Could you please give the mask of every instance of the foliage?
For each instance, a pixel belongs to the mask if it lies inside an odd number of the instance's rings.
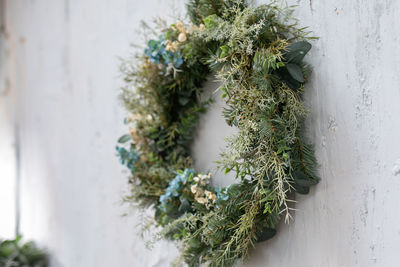
[[[210,182],[211,174],[206,175],[200,173],[196,175],[194,169],[186,169],[183,171],[178,171],[174,179],[171,180],[166,190],[165,194],[160,197],[160,203],[157,207],[156,218],[160,223],[161,225],[165,225],[180,217],[185,213],[189,212],[192,213],[199,209],[206,210],[214,209],[216,204],[217,195],[222,195],[221,188],[217,193],[217,189],[210,186]]]
[[[290,10],[273,4],[252,7],[242,0],[190,0],[187,7],[192,24],[187,26],[180,21],[162,30],[162,34],[148,41],[148,47],[132,61],[128,61],[122,68],[126,83],[121,96],[127,110],[132,114],[126,121],[130,127],[130,141],[127,148],[117,147],[122,164],[126,164],[132,173],[132,199],[144,205],[153,204],[156,208],[156,221],[164,228],[160,234],[165,237],[179,240],[183,243],[182,258],[191,266],[198,266],[204,263],[214,266],[232,266],[237,259],[245,259],[256,242],[264,241],[275,235],[277,225],[282,215],[287,222],[291,216],[290,199],[291,191],[307,195],[310,186],[315,185],[319,179],[315,173],[317,164],[312,147],[303,137],[301,126],[308,112],[301,99],[310,69],[303,59],[311,48],[305,28],[299,28],[296,22],[290,22]],[[219,164],[226,172],[234,171],[239,182],[225,188],[213,188],[209,183],[209,176],[194,171],[189,152],[189,146],[197,120],[210,101],[200,102],[201,86],[212,71],[221,83],[220,89],[228,107],[223,111],[227,124],[238,128],[238,134],[229,138],[227,146],[221,157]],[[129,140],[126,136],[119,139],[121,144]]]
[[[44,267],[48,266],[48,262],[47,257],[44,251],[36,247],[36,246],[32,241],[22,244],[22,237],[18,236],[15,240],[0,240],[0,266],[9,267]]]
[[[149,58],[151,63],[159,64],[162,62],[167,65],[171,64],[175,67],[178,68],[182,65],[183,61],[180,51],[174,51],[171,49],[167,49],[168,47],[167,41],[163,38],[165,37],[161,35],[158,40],[149,40],[147,49],[145,49],[145,55]]]
[[[160,41],[149,40],[145,55],[141,54],[135,57],[135,62],[142,62],[138,65],[132,65],[132,61],[127,61],[122,67],[126,83],[121,97],[128,111],[134,114],[125,121],[130,127],[130,133],[134,146],[130,146],[129,154],[117,147],[121,160],[131,163],[128,167],[132,172],[131,182],[133,186],[131,198],[136,200],[145,205],[158,203],[160,196],[164,194],[170,180],[174,178],[177,170],[191,167],[191,161],[188,151],[189,143],[192,139],[192,134],[200,113],[204,112],[209,101],[199,102],[200,89],[209,72],[208,68],[200,59],[204,58],[207,52],[206,47],[201,39],[191,36],[181,22],[164,30],[163,37],[158,37]],[[180,62],[180,55],[184,55],[184,63]],[[137,155],[140,160],[136,161],[136,157],[132,155]],[[170,55],[176,58],[171,60]],[[178,62],[174,64],[170,62]],[[179,70],[175,68],[179,66]]]

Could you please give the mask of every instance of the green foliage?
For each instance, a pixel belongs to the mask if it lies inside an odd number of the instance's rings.
[[[181,22],[178,30],[178,25],[172,25],[163,31],[163,35],[157,39],[159,41],[149,40],[145,55],[139,54],[132,60],[128,60],[123,64],[121,69],[125,77],[126,86],[122,88],[121,98],[128,112],[135,115],[129,117],[126,121],[130,128],[130,134],[135,151],[131,150],[131,154],[139,155],[139,160],[128,166],[132,173],[131,183],[133,187],[132,194],[128,199],[135,199],[144,205],[157,204],[160,196],[164,194],[170,180],[175,177],[176,170],[183,169],[191,167],[191,160],[188,153],[189,144],[193,136],[193,131],[200,115],[205,109],[209,101],[201,102],[199,98],[202,85],[209,73],[208,67],[201,61],[208,52],[203,40],[186,33],[185,27]],[[179,64],[170,64],[175,60],[167,58],[172,55],[182,55],[184,61]],[[183,43],[178,40],[181,32],[186,39]],[[139,65],[133,65],[132,62],[139,62]],[[121,157],[121,147],[119,153]]]
[[[245,1],[227,0],[190,0],[187,6],[187,11],[191,21],[194,25],[198,25],[205,22],[205,20],[208,16],[213,15],[219,16],[223,15],[223,11],[225,12],[235,7],[240,6],[244,9],[245,3],[240,3]]]
[[[183,243],[182,258],[191,266],[199,266],[205,263],[211,266],[232,266],[236,260],[247,258],[255,244],[273,237],[282,214],[287,222],[290,218],[290,192],[305,194],[320,180],[315,174],[317,164],[312,147],[302,135],[301,126],[308,112],[301,99],[310,68],[302,60],[311,48],[305,28],[298,28],[296,21],[289,23],[291,11],[273,4],[256,7],[247,6],[244,0],[191,0],[188,4],[188,13],[193,25],[184,25],[181,21],[162,30],[162,35],[148,42],[148,48],[136,57],[135,64],[129,61],[122,67],[126,83],[121,96],[127,110],[133,114],[126,120],[130,128],[130,143],[126,135],[118,140],[127,147],[116,147],[122,162],[131,170],[132,199],[143,204],[153,204],[156,208],[156,219],[158,224],[164,227],[160,235],[172,239],[179,240]],[[210,72],[214,72],[221,83],[220,89],[228,107],[223,111],[227,124],[238,128],[238,133],[228,139],[228,143],[219,163],[225,173],[234,171],[239,182],[226,188],[214,188],[193,170],[189,147],[198,118],[210,102],[200,102],[201,86]],[[182,64],[175,64],[175,57],[184,59]]]
[[[206,211],[214,209],[221,203],[221,199],[217,203],[217,195],[223,198],[221,194],[224,194],[221,189],[214,188],[209,184],[211,175],[198,174],[196,175],[194,169],[186,169],[183,171],[178,171],[174,179],[170,181],[165,193],[159,198],[160,203],[156,208],[156,218],[159,223],[164,226],[186,213],[192,213],[201,210]],[[186,235],[186,231],[180,232],[179,231],[175,233],[175,240],[177,236]]]
[[[36,247],[35,243],[31,242],[22,243],[22,237],[18,236],[15,240],[0,240],[0,266],[9,267],[44,267],[48,266],[48,262],[46,254],[44,251]]]

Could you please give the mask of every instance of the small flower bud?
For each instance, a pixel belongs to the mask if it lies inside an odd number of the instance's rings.
[[[178,21],[176,25],[176,26],[179,32],[180,31],[181,33],[185,33],[185,30],[184,25],[182,21]]]

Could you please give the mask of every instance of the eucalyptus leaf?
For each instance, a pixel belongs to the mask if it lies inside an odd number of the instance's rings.
[[[267,240],[270,239],[276,235],[276,229],[268,228],[264,228],[261,233],[257,235],[257,240],[258,242],[262,242]]]
[[[309,42],[305,41],[301,41],[290,44],[287,48],[287,52],[285,53],[284,54],[284,58],[285,58],[287,62],[291,63],[300,64],[303,59],[305,56],[310,50],[312,46]]]
[[[297,171],[292,174],[292,175],[294,179],[295,184],[301,186],[310,187],[308,186],[316,185],[318,182],[318,180],[316,180],[308,179],[306,175],[302,172],[301,171]]]
[[[286,67],[282,67],[284,68],[279,68],[277,71],[277,73],[281,78],[291,89],[297,91],[301,86],[303,84],[293,78]]]
[[[301,83],[303,83],[305,82],[301,68],[298,65],[294,64],[287,64],[286,67],[288,71],[292,78]]]
[[[319,182],[315,180],[305,179],[297,179],[299,180],[295,180],[295,183],[300,186],[307,186],[307,187],[315,185]]]
[[[296,184],[295,183],[294,188],[297,193],[305,195],[309,193],[310,189],[308,186],[301,186]]]
[[[129,141],[130,139],[131,141],[131,136],[128,134],[126,134],[122,136],[118,139],[118,143],[125,143]]]
[[[179,99],[179,103],[183,106],[184,106],[191,100],[189,98],[185,97],[180,97]]]

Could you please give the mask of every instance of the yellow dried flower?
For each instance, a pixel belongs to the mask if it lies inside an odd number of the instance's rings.
[[[177,41],[172,42],[169,40],[167,40],[166,43],[166,49],[167,51],[176,52],[174,51],[178,50],[179,44]]]
[[[135,140],[136,138],[137,140],[137,130],[132,128],[129,128],[129,132],[131,139]]]
[[[145,162],[149,161],[148,160],[148,157],[145,155],[141,155],[140,157],[140,161]]]
[[[180,31],[181,33],[185,33],[185,30],[183,22],[179,20],[176,25],[176,26],[179,32]]]
[[[137,129],[131,128],[129,128],[129,134],[131,138],[135,144],[146,144],[147,142],[145,137],[139,135]]]
[[[210,198],[213,202],[214,204],[217,198],[216,194],[211,194],[211,197]]]
[[[142,119],[142,115],[138,114],[133,114],[128,117],[129,122],[136,122],[134,121],[138,120]]]

